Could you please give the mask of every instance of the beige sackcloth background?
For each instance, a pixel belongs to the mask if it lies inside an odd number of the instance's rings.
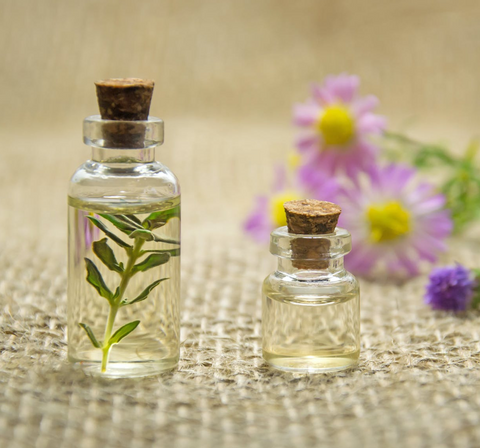
[[[272,163],[285,157],[292,148],[291,104],[306,99],[309,85],[330,73],[353,72],[362,78],[362,92],[376,94],[381,100],[380,112],[388,117],[391,129],[408,131],[415,136],[449,143],[458,151],[478,132],[480,105],[480,2],[476,0],[294,0],[82,0],[0,0],[0,446],[12,448],[235,447],[476,447],[480,446],[480,314],[473,312],[458,316],[429,310],[422,302],[426,275],[402,284],[362,281],[362,353],[359,367],[348,372],[308,376],[280,373],[268,368],[261,359],[260,283],[274,265],[267,248],[254,245],[242,234],[241,225],[256,193],[267,192],[272,181]],[[183,186],[182,351],[178,370],[148,379],[107,381],[85,377],[66,363],[66,191],[70,175],[90,154],[82,142],[82,119],[97,111],[93,82],[99,78],[132,76],[155,79],[156,85],[151,114],[166,120],[166,142],[156,155],[177,174]],[[474,231],[453,240],[441,263],[461,262],[469,266],[480,266],[478,232]]]

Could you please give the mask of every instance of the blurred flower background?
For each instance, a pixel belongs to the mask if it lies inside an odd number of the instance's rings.
[[[332,175],[339,172],[354,177],[359,171],[368,169],[374,163],[378,148],[372,141],[372,136],[380,134],[385,127],[385,119],[372,113],[379,101],[373,96],[362,97],[358,96],[359,77],[343,74],[336,76],[328,76],[322,85],[312,85],[312,98],[305,103],[295,105],[294,112],[294,122],[303,130],[297,141],[297,147],[302,155],[303,163],[300,169],[300,175],[304,180],[306,185],[315,185],[320,172],[326,175]]]
[[[5,233],[60,238],[50,223],[65,219],[65,186],[72,171],[91,154],[82,142],[82,119],[97,111],[93,82],[101,78],[133,76],[155,79],[156,83],[151,115],[165,119],[166,141],[156,157],[174,170],[183,185],[183,225],[206,223],[207,231],[235,234],[252,206],[251,199],[257,194],[269,193],[275,178],[271,167],[287,158],[296,144],[301,144],[299,169],[304,171],[301,179],[315,189],[317,180],[309,175],[309,166],[337,172],[362,168],[388,149],[373,142],[381,131],[397,132],[414,140],[407,144],[417,148],[419,142],[446,144],[457,161],[477,132],[480,113],[479,57],[480,35],[478,24],[480,5],[474,1],[440,2],[436,0],[407,0],[402,2],[365,0],[360,7],[353,1],[300,0],[293,2],[270,0],[231,2],[186,0],[181,2],[147,0],[140,2],[49,0],[2,0],[0,18],[1,90],[0,129],[2,136],[0,175],[4,186],[0,198],[9,215],[18,216],[16,226],[5,216],[0,221]],[[388,148],[399,160],[412,165],[413,150],[404,155],[406,142],[389,138]],[[451,179],[465,175],[459,165],[446,167]],[[451,186],[452,196],[460,197],[465,193],[459,187]],[[327,111],[321,122],[312,123],[318,111]],[[35,229],[22,225],[35,215]],[[25,208],[25,201],[35,192],[36,200]],[[296,125],[290,126],[294,104]],[[467,214],[480,207],[462,207]]]
[[[0,214],[0,225],[8,238],[55,239],[62,248],[66,237],[51,224],[65,220],[65,186],[73,170],[90,156],[90,150],[82,144],[82,119],[97,111],[93,82],[101,78],[137,76],[156,80],[151,114],[166,120],[165,146],[157,151],[157,158],[177,173],[182,185],[184,236],[193,240],[206,233],[245,240],[241,222],[255,241],[267,241],[270,230],[283,222],[281,203],[286,199],[309,196],[340,201],[344,209],[344,226],[349,227],[358,243],[349,260],[354,270],[373,277],[378,270],[408,276],[437,259],[447,245],[451,219],[455,236],[476,235],[471,224],[480,214],[480,182],[476,160],[480,89],[478,81],[480,40],[478,24],[480,5],[473,1],[439,2],[435,0],[394,2],[364,1],[359,9],[351,0],[281,2],[270,0],[235,2],[204,1],[84,2],[46,0],[42,2],[5,0],[1,2],[0,53],[3,59],[0,75],[2,86],[0,117],[2,142],[0,172],[3,185],[0,198],[7,213]],[[383,176],[390,169],[400,177],[384,179],[390,187],[382,192],[375,176]]]
[[[362,96],[358,94],[359,76],[344,74],[327,76],[322,85],[312,86],[312,97],[306,103],[294,105],[294,123],[303,130],[296,143],[301,159],[300,167],[292,173],[298,187],[293,191],[285,182],[284,173],[277,170],[278,181],[272,197],[261,196],[245,225],[245,230],[260,241],[268,241],[268,234],[276,227],[285,225],[285,216],[282,204],[288,200],[307,197],[339,203],[343,210],[339,224],[350,231],[354,242],[352,252],[346,257],[347,267],[356,274],[367,275],[386,273],[396,277],[408,277],[419,274],[421,262],[435,263],[439,253],[447,249],[446,239],[451,233],[456,222],[458,230],[476,218],[479,180],[474,163],[476,146],[469,147],[466,158],[457,161],[445,148],[422,145],[401,134],[385,133],[386,119],[374,113],[379,101],[374,95]],[[385,161],[395,159],[395,153],[402,153],[401,160],[410,158],[412,165],[427,169],[437,160],[454,170],[454,179],[448,178],[436,186],[425,180],[425,175],[413,166]],[[385,150],[390,140],[394,141],[397,150]],[[465,210],[471,208],[476,211],[467,214]]]
[[[480,251],[479,227],[480,187],[477,141],[480,119],[480,2],[476,0],[294,0],[122,0],[0,0],[0,248],[2,255],[1,297],[3,309],[2,429],[5,445],[74,446],[77,441],[94,446],[188,445],[193,446],[319,446],[480,446],[477,387],[479,380],[479,311],[461,319],[443,310],[460,311],[475,305]],[[82,141],[82,120],[97,111],[94,81],[111,77],[138,77],[156,80],[150,114],[165,120],[165,142],[155,156],[177,174],[182,187],[182,359],[181,369],[163,379],[95,385],[57,366],[65,360],[64,328],[65,324],[67,183],[74,170],[92,155]],[[362,277],[362,361],[359,369],[342,375],[294,378],[265,371],[260,360],[261,315],[260,284],[276,262],[268,251],[268,232],[284,223],[281,204],[287,199],[307,196],[337,201],[343,208],[342,224],[352,232],[355,250],[346,263]],[[397,276],[409,281],[392,283]]]

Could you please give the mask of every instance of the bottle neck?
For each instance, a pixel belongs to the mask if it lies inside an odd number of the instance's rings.
[[[116,149],[97,147],[93,146],[92,149],[92,160],[96,162],[105,163],[147,163],[155,161],[155,147],[136,149]]]
[[[334,275],[340,277],[346,274],[344,266],[344,257],[338,257],[313,261],[311,260],[293,260],[289,258],[278,257],[278,263],[277,272],[288,275],[300,280],[315,280],[320,279]]]
[[[155,159],[155,148],[163,143],[164,132],[163,121],[154,117],[149,117],[148,120],[140,121],[105,120],[97,115],[85,118],[83,125],[83,139],[85,144],[92,147],[92,160],[96,162],[118,164],[124,163],[131,164],[139,164],[153,162]]]

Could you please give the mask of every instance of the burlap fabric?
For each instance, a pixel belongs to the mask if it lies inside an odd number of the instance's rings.
[[[264,276],[273,268],[273,258],[266,249],[249,243],[228,217],[208,220],[190,201],[191,193],[186,191],[182,267],[182,348],[179,368],[171,373],[148,379],[108,381],[86,377],[66,363],[66,284],[65,185],[67,173],[57,174],[57,158],[46,156],[52,151],[61,157],[62,136],[48,144],[44,140],[24,163],[14,163],[16,152],[35,144],[31,141],[7,145],[3,156],[12,163],[2,166],[0,260],[0,397],[0,446],[15,448],[31,447],[106,448],[165,446],[186,447],[341,446],[471,447],[480,445],[480,399],[477,392],[480,375],[479,313],[473,312],[458,316],[428,310],[422,303],[425,276],[400,285],[384,282],[362,282],[362,350],[359,368],[347,372],[312,376],[280,373],[268,368],[261,359],[261,327],[260,286]],[[444,261],[459,260],[470,266],[480,266],[478,240],[453,240]],[[217,216],[209,204],[207,216]],[[28,176],[18,177],[18,170],[28,172]]]
[[[266,247],[254,246],[239,229],[255,193],[269,188],[273,160],[286,157],[294,135],[289,125],[291,102],[305,98],[308,82],[332,72],[349,71],[362,75],[365,92],[378,93],[394,128],[411,115],[421,118],[424,137],[464,143],[478,125],[478,2],[394,1],[338,2],[301,0],[294,2],[251,0],[239,2],[207,1],[134,1],[0,0],[1,98],[0,142],[0,446],[4,448],[281,447],[480,447],[480,314],[474,311],[460,316],[431,311],[421,303],[426,275],[398,284],[362,281],[362,349],[359,368],[341,373],[310,376],[273,372],[261,359],[260,284],[275,264]],[[183,186],[182,349],[178,370],[154,378],[110,381],[86,377],[66,363],[66,188],[70,174],[90,153],[81,143],[81,120],[96,110],[93,81],[110,76],[141,76],[158,81],[151,113],[166,119],[166,143],[157,156],[177,173]],[[441,262],[480,266],[480,246],[476,230],[453,241]]]

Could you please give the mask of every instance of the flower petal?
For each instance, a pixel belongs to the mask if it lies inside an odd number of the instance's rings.
[[[345,258],[345,263],[348,270],[354,273],[362,275],[367,275],[372,269],[376,263],[377,259],[377,255],[375,254],[375,250],[364,245],[357,245]]]
[[[316,103],[310,100],[309,102],[295,104],[293,110],[293,120],[294,124],[301,126],[311,126],[315,124],[318,120],[321,112],[321,107]]]
[[[313,84],[312,87],[312,95],[315,100],[320,104],[324,106],[335,102],[335,98],[332,91],[328,90],[329,89],[324,88],[317,84]]]
[[[308,154],[308,163],[314,161],[319,163],[320,168],[330,173],[345,173],[350,177],[356,178],[359,172],[366,170],[373,162],[378,149],[368,141],[371,134],[379,134],[385,127],[385,118],[375,115],[371,112],[379,101],[373,96],[359,98],[357,92],[360,80],[357,76],[343,73],[337,76],[328,76],[322,85],[312,84],[312,99],[303,104],[299,104],[294,107],[294,122],[303,129],[308,128],[312,131],[306,135],[302,135],[297,142],[297,146],[304,155]],[[313,126],[319,119],[324,109],[334,105],[347,109],[351,116],[353,128],[353,133],[343,145],[327,145],[323,136],[323,132],[320,128],[316,129]],[[319,153],[330,152],[334,154],[323,159],[319,154],[314,156],[314,150]]]
[[[353,112],[358,116],[362,115],[366,113],[370,112],[378,106],[379,102],[378,98],[373,95],[368,95],[368,96],[356,99],[353,103],[352,108]]]
[[[273,226],[268,215],[268,198],[265,196],[261,196],[256,198],[256,204],[253,211],[244,223],[244,230],[252,236],[258,243],[265,243],[269,241],[270,234],[273,229]]]
[[[445,239],[452,231],[452,223],[448,211],[443,209],[444,197],[435,193],[432,185],[417,184],[416,170],[404,165],[391,165],[385,166],[371,165],[366,172],[341,189],[338,194],[338,201],[344,211],[340,217],[341,226],[346,228],[351,232],[354,243],[362,246],[361,250],[355,249],[352,259],[353,268],[362,273],[361,257],[367,256],[375,258],[374,267],[384,268],[392,274],[411,275],[419,274],[419,260],[434,262],[440,252],[446,249]],[[370,239],[371,225],[368,211],[372,205],[386,204],[396,202],[408,212],[409,224],[404,233],[397,235],[393,232],[389,238],[394,238],[381,241]],[[387,218],[383,225],[389,226]]]
[[[318,135],[314,134],[307,134],[297,138],[296,145],[299,151],[303,153],[318,152],[319,146],[319,139]]]
[[[419,216],[423,215],[427,215],[435,211],[441,210],[445,206],[446,200],[445,196],[442,194],[438,194],[420,202],[415,203],[411,206],[411,210]]]
[[[437,260],[437,251],[432,251],[432,249],[426,240],[422,238],[413,238],[412,244],[415,249],[419,255],[421,259],[423,259],[433,263]]]
[[[414,276],[418,275],[419,274],[419,270],[418,265],[413,262],[409,256],[405,253],[403,246],[402,245],[402,249],[399,245],[397,248],[396,255],[399,262],[399,265],[403,267],[409,275]]]
[[[354,98],[358,89],[360,81],[358,76],[353,75],[349,75],[344,73],[337,76],[330,76],[326,78],[325,83],[325,90],[329,90],[334,97],[338,100],[340,100],[345,103],[350,103]]]
[[[359,117],[356,123],[357,132],[371,134],[380,134],[386,127],[386,121],[385,117],[368,113]]]

